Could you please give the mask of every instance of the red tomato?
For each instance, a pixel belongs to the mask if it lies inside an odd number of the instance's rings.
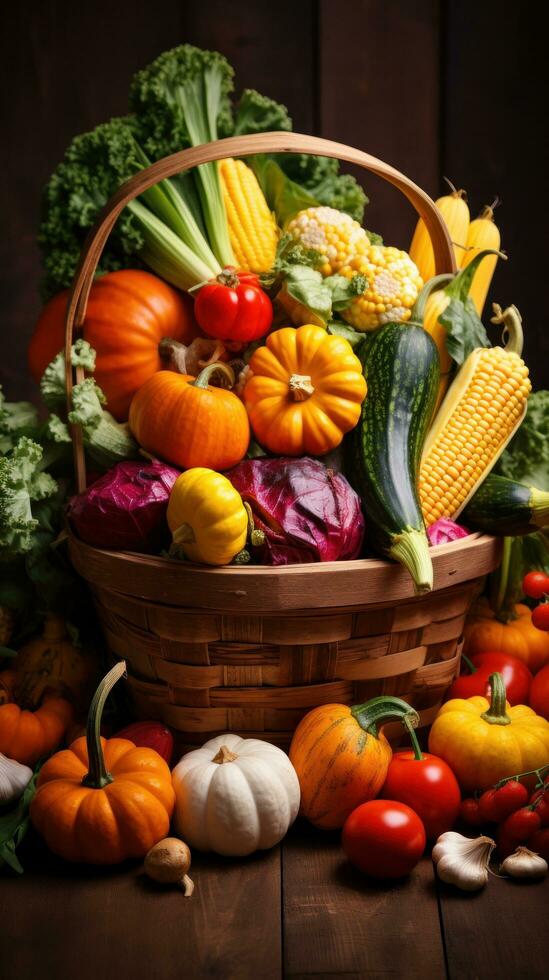
[[[434,839],[453,826],[459,814],[461,799],[460,789],[454,774],[446,762],[434,755],[424,752],[421,759],[417,759],[413,750],[394,752],[387,774],[386,780],[380,795],[386,799],[395,800],[406,804],[414,810],[423,822],[427,838]]]
[[[425,848],[426,842],[425,828],[419,816],[408,806],[399,802],[376,799],[360,805],[348,816],[343,827],[342,838],[343,850],[348,858],[358,869],[375,878],[398,878],[410,873],[418,862]]]
[[[545,573],[541,571],[531,571],[524,576],[522,587],[524,594],[529,597],[537,600],[542,599],[544,595],[549,594],[549,576]]]
[[[549,783],[544,788],[538,790],[533,793],[530,799],[530,804],[535,804],[535,811],[540,819],[542,828],[543,827],[549,826]]]
[[[481,821],[499,823],[506,819],[509,815],[524,806],[528,803],[528,792],[525,786],[516,780],[510,780],[499,788],[489,789],[481,795],[478,802]]]
[[[460,807],[460,818],[470,826],[480,826],[482,822],[479,811],[479,804],[477,799],[470,797],[463,800]]]
[[[535,608],[532,613],[532,624],[538,629],[542,631],[549,631],[549,602],[544,602]]]
[[[528,843],[530,849],[541,856],[547,861],[549,862],[549,827],[536,832],[529,840]]]
[[[500,832],[503,838],[514,840],[517,844],[526,842],[535,833],[541,828],[541,821],[540,817],[535,810],[527,806],[513,812],[504,820],[500,826]]]
[[[537,713],[549,721],[549,664],[536,674],[533,680],[530,692],[529,705]]]
[[[249,343],[262,337],[268,332],[273,320],[273,311],[271,301],[265,292],[261,289],[257,275],[227,268],[215,279],[201,287],[196,297],[194,311],[196,320],[207,335],[229,342]]]
[[[468,698],[476,695],[489,696],[490,688],[488,681],[490,675],[495,671],[501,673],[505,682],[507,699],[511,705],[528,704],[528,699],[533,676],[525,664],[517,658],[505,653],[493,652],[487,652],[474,655],[469,660],[475,669],[473,673],[467,673],[460,676],[454,681],[446,695],[446,699],[457,698]]]

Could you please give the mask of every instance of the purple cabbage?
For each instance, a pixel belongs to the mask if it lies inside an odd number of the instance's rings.
[[[460,525],[449,519],[445,518],[440,518],[426,529],[429,541],[432,546],[444,544],[469,536],[470,532]]]
[[[344,476],[327,467],[318,460],[307,457],[298,459],[281,457],[273,459],[263,458],[243,461],[226,474],[231,482],[251,508],[256,528],[264,532],[265,538],[264,544],[254,548],[254,556],[263,564],[280,565],[353,559],[359,556],[364,536],[364,522],[359,498]]]
[[[141,463],[137,461],[124,461],[115,466],[80,494],[70,501],[68,512],[70,524],[82,540],[93,546],[113,550],[140,551],[159,551],[168,539],[166,512],[171,490],[179,474],[177,470],[161,462]]]

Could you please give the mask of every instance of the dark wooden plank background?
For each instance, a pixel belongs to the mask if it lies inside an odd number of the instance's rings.
[[[302,0],[279,0],[275,5],[246,0],[153,0],[99,0],[87,5],[61,0],[33,0],[9,6],[3,15],[1,53],[4,75],[2,90],[3,179],[0,183],[2,227],[0,278],[2,349],[0,378],[9,397],[32,397],[36,391],[25,370],[25,349],[39,309],[39,255],[35,241],[41,188],[73,135],[126,110],[128,84],[133,73],[165,49],[185,41],[222,50],[236,68],[238,88],[252,86],[289,105],[296,130],[317,133],[357,145],[401,168],[436,197],[441,191],[443,173],[467,189],[474,214],[498,193],[504,202],[497,215],[509,261],[497,271],[492,297],[504,304],[514,301],[523,313],[527,334],[526,353],[536,387],[549,385],[549,343],[542,288],[548,259],[548,239],[543,219],[548,152],[544,35],[537,15],[543,5],[494,0]],[[365,220],[389,241],[408,247],[414,216],[393,190],[370,177],[366,188],[372,200]]]

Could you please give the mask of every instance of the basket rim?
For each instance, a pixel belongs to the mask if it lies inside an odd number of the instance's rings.
[[[401,565],[381,559],[370,558],[336,562],[303,563],[285,566],[228,566],[216,568],[161,557],[129,552],[117,552],[96,548],[81,541],[69,529],[68,534],[70,556],[75,568],[89,583],[98,587],[155,603],[231,613],[270,612],[364,606],[406,600],[426,601],[441,590],[485,575],[496,567],[500,560],[501,540],[491,536],[475,533],[457,541],[431,548],[435,579],[433,591],[422,597],[416,597],[410,575]]]

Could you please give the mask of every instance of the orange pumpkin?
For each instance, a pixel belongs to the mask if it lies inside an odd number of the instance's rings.
[[[233,393],[223,388],[210,386],[208,382],[213,374],[220,373],[234,384],[234,374],[228,365],[217,362],[209,365],[195,378],[170,371],[161,371],[151,377],[135,395],[130,408],[129,423],[132,433],[145,450],[182,468],[202,467],[219,471],[232,467],[244,457],[249,443],[249,425],[246,411],[240,399]]]
[[[47,755],[55,749],[62,740],[73,717],[73,709],[70,703],[64,698],[53,697],[46,700],[36,711],[28,710],[11,701],[0,703],[0,753],[21,763],[32,767],[41,756]],[[12,692],[15,679],[15,671],[5,671],[0,679],[5,685],[5,691],[8,695]]]
[[[67,860],[95,864],[116,864],[128,858],[142,858],[151,847],[167,835],[175,800],[169,767],[157,752],[149,748],[138,748],[130,740],[117,738],[106,740],[99,735],[103,705],[112,687],[125,671],[125,664],[122,660],[110,671],[99,685],[90,708],[86,738],[79,738],[66,750],[56,753],[41,769],[30,813],[32,822],[52,852]]]
[[[68,637],[64,620],[58,616],[50,613],[46,616],[42,635],[31,640],[18,651],[15,661],[16,680],[15,691],[15,699],[18,703],[35,708],[40,705],[45,695],[54,693],[71,701],[83,709],[89,701],[97,674],[96,665],[91,657],[80,648],[75,646]]]
[[[378,733],[377,726],[390,718],[402,720],[408,725],[415,725],[418,720],[417,713],[401,699],[393,696],[380,696],[364,704],[351,707],[339,704],[322,705],[309,712],[298,725],[292,740],[289,755],[298,776],[301,790],[301,813],[315,826],[325,829],[341,828],[347,817],[358,805],[375,797],[385,781],[392,754],[391,747],[382,732]]]
[[[84,337],[96,351],[97,357],[94,377],[106,396],[108,410],[119,420],[126,421],[133,393],[164,366],[159,345],[165,337],[187,344],[201,333],[194,319],[192,300],[149,272],[129,269],[109,273],[96,280],[91,288],[83,332]],[[31,374],[38,384],[46,367],[64,346],[65,316],[69,291],[65,290],[51,299],[41,313],[28,348],[28,362]]]
[[[265,346],[257,348],[250,360],[251,376],[244,389],[244,398],[253,431],[261,445],[274,454],[296,456],[308,454],[323,455],[340,444],[345,434],[357,425],[367,389],[360,362],[344,338],[330,335],[319,326],[308,324],[298,328],[282,328],[268,335]]]
[[[513,608],[517,617],[506,622],[498,620],[487,599],[483,598],[477,602],[466,622],[464,652],[469,657],[479,653],[496,651],[509,654],[523,661],[532,673],[539,671],[549,660],[549,633],[538,630],[532,623],[530,610],[526,605],[518,604]]]

